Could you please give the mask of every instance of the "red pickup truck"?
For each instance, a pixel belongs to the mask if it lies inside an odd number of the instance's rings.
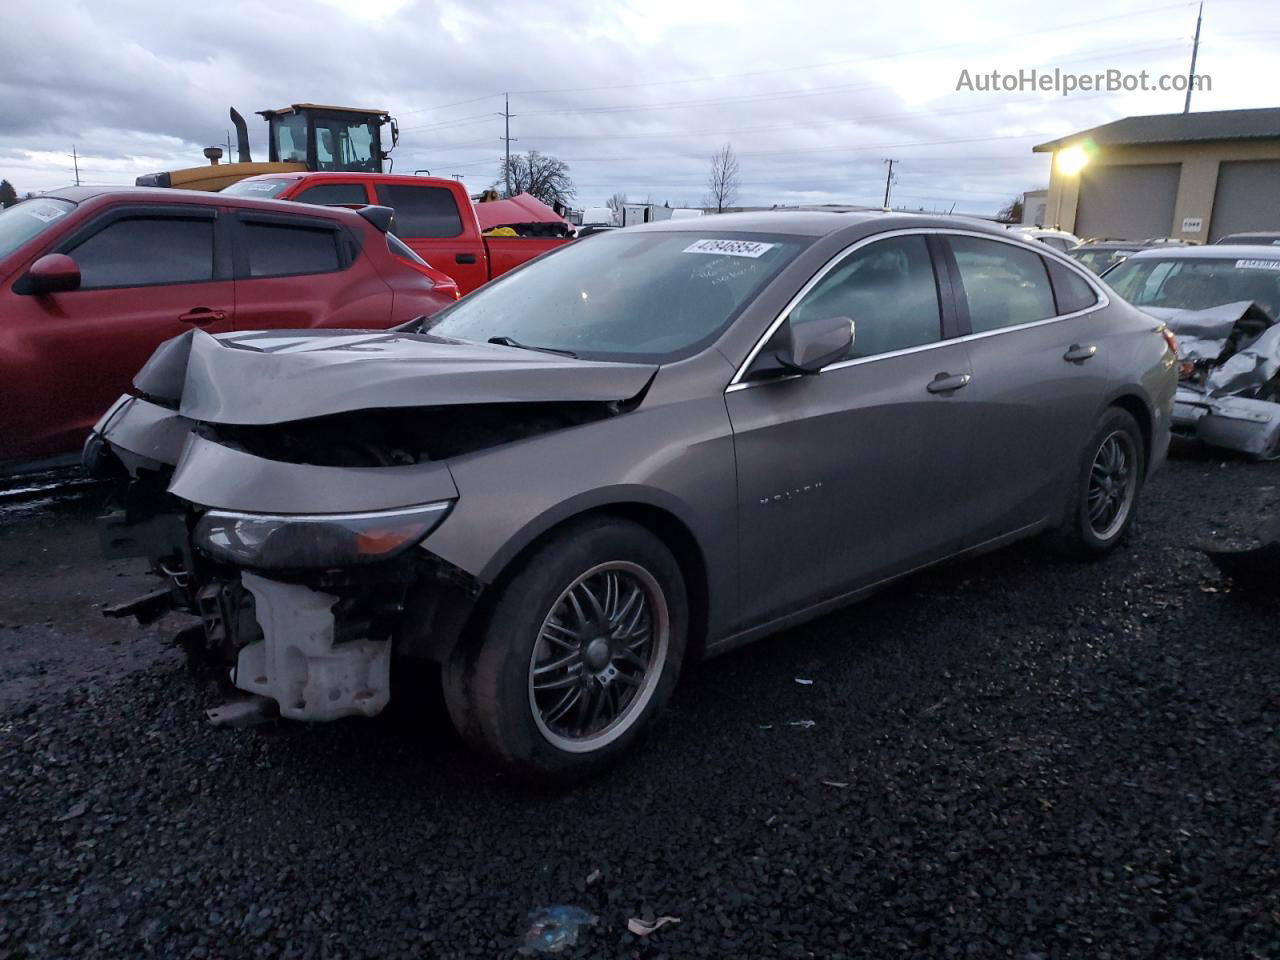
[[[449,179],[403,175],[348,173],[300,172],[260,175],[241,180],[223,189],[222,194],[296,201],[325,205],[375,204],[395,209],[395,235],[431,265],[453,277],[463,295],[532,258],[573,240],[570,226],[536,200],[521,211],[523,196],[482,206],[496,209],[499,204],[517,231],[535,221],[538,234],[552,233],[557,222],[563,225],[564,235],[485,236],[482,230],[509,224],[496,222],[504,218],[485,217],[485,227],[462,183]]]

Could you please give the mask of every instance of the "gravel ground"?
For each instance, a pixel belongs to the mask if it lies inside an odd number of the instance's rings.
[[[1052,560],[1031,544],[921,575],[859,606],[692,670],[644,749],[612,775],[568,793],[533,792],[506,782],[468,754],[445,725],[438,702],[426,694],[375,721],[220,732],[205,723],[202,710],[222,699],[216,681],[192,673],[153,631],[113,644],[91,607],[143,582],[136,567],[104,569],[86,551],[87,510],[7,519],[0,536],[0,638],[45,670],[39,685],[19,681],[19,652],[0,666],[0,957],[513,957],[532,909],[556,903],[578,904],[600,918],[567,957],[1280,957],[1280,602],[1235,591],[1189,543],[1241,533],[1231,518],[1279,504],[1280,466],[1196,459],[1174,462],[1150,484],[1130,546],[1098,565]],[[628,917],[680,917],[644,940],[626,932]],[[117,668],[76,666],[80,652],[105,665],[105,648],[121,650]],[[33,567],[29,552],[46,541],[57,556]]]

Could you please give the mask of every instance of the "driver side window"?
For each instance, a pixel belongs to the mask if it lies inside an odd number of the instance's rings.
[[[812,320],[841,316],[851,318],[855,325],[855,338],[846,359],[860,359],[940,341],[942,337],[939,299],[931,258],[925,237],[921,235],[889,237],[869,244],[851,254],[822,279],[789,314],[792,325]]]

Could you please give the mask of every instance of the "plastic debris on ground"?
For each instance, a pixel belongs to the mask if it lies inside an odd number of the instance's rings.
[[[580,929],[584,926],[593,926],[597,920],[596,916],[576,906],[554,905],[532,912],[529,917],[530,925],[525,934],[521,952],[527,954],[556,953],[577,945]]]
[[[646,937],[667,924],[677,924],[681,922],[680,918],[669,916],[660,916],[650,921],[637,918],[632,918],[627,921],[627,928],[631,933],[641,937]]]
[[[797,684],[806,686],[813,685],[815,681],[811,679],[799,677],[795,677],[793,681]]]
[[[789,721],[787,725],[804,729],[810,729],[816,726],[816,721],[809,719],[797,720]]]

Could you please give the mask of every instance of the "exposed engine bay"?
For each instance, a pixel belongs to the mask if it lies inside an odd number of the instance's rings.
[[[311,721],[374,715],[389,703],[391,656],[440,661],[456,642],[485,586],[477,577],[422,547],[421,542],[448,514],[459,496],[448,460],[624,414],[636,407],[653,375],[652,367],[584,362],[500,346],[441,344],[411,332],[320,331],[312,335],[247,334],[218,339],[196,331],[163,344],[134,381],[139,395],[122,397],[100,420],[84,450],[87,469],[118,484],[113,507],[99,522],[106,557],[147,557],[162,586],[143,597],[105,612],[151,622],[175,609],[197,617],[200,625],[183,630],[182,643],[228,668],[232,685],[255,698],[254,712]],[[233,718],[246,712],[221,708],[210,713]]]

